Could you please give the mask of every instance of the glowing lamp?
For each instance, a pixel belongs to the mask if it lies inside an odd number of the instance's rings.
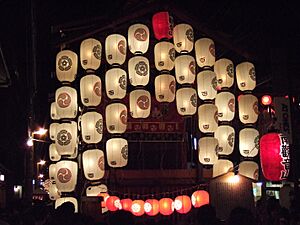
[[[197,94],[195,89],[191,88],[180,88],[182,89],[178,89],[176,93],[176,105],[178,114],[184,116],[189,115],[193,115],[196,113],[197,109]]]
[[[157,76],[155,79],[155,96],[157,101],[160,102],[173,102],[175,98],[176,84],[174,76],[166,74],[164,74]]]
[[[107,96],[111,99],[120,99],[124,98],[126,94],[127,84],[127,74],[125,70],[118,68],[113,68],[109,70],[108,70],[105,75],[105,84],[106,92]]]
[[[59,155],[59,154],[54,143],[53,143],[49,145],[49,157],[51,161],[59,161],[61,159],[61,155]]]
[[[50,115],[52,120],[59,120],[60,118],[57,113],[57,109],[56,102],[52,102],[50,108]]]
[[[238,64],[236,67],[236,75],[238,88],[242,91],[252,91],[256,86],[256,79],[255,68],[253,64],[249,62],[245,62]]]
[[[234,148],[235,138],[235,131],[233,127],[226,125],[220,125],[216,130],[214,134],[214,137],[218,139],[219,146],[218,149],[218,154],[221,155],[229,155],[233,152]]]
[[[269,133],[262,136],[260,140],[260,158],[262,170],[264,176],[267,180],[274,181],[278,181],[287,179],[289,175],[290,167],[290,152],[288,138],[282,134],[278,133]]]
[[[233,170],[233,164],[230,160],[222,159],[218,159],[214,165],[213,166],[213,175],[212,177],[214,178],[225,174],[228,173],[228,172]]]
[[[191,206],[192,206],[190,197],[186,195],[181,195],[183,196],[177,196],[174,201],[174,207],[178,213],[182,214],[186,214],[187,213],[191,210]]]
[[[120,200],[117,196],[110,196],[106,201],[106,207],[107,207],[109,211],[114,211],[121,210],[122,208],[122,206]]]
[[[159,210],[161,214],[166,216],[171,215],[174,211],[174,203],[172,199],[170,198],[163,198],[159,200]]]
[[[199,191],[195,191],[192,195],[191,197],[192,205],[196,208],[198,208],[204,205],[209,204],[209,193],[207,191],[203,190],[197,190]]]
[[[121,199],[120,203],[121,201],[122,210],[129,211],[131,211],[132,201],[131,199],[127,198],[125,199]]]
[[[136,86],[144,86],[148,84],[150,76],[150,70],[149,61],[146,57],[140,56],[137,56],[130,58],[128,62],[128,66],[129,80],[131,85]]]
[[[73,212],[78,213],[78,202],[76,198],[72,197],[62,197],[64,198],[60,198],[56,199],[55,204],[55,209],[61,205],[66,202],[71,202],[74,206],[75,211]]]
[[[199,149],[198,154],[199,162],[204,165],[212,165],[217,162],[218,158],[217,152],[218,150],[218,141],[216,138],[212,137],[203,137],[199,139],[198,147]]]
[[[92,38],[88,38],[90,39],[85,39],[85,40],[81,42],[80,49],[80,60],[82,68],[86,70],[93,69],[91,70],[96,70],[100,67],[102,50],[102,46],[100,42],[100,41],[97,40]]]
[[[102,140],[103,128],[103,119],[101,114],[97,112],[87,112],[78,118],[81,125],[82,137],[83,141],[86,143],[97,143],[101,141]]]
[[[136,216],[141,216],[145,213],[144,208],[144,201],[142,200],[134,200],[132,203],[131,210],[132,214]]]
[[[143,24],[133,24],[135,25],[131,25],[128,30],[128,47],[131,53],[135,54],[139,53],[143,54],[147,52],[149,44],[149,38],[150,34],[149,30],[147,26]]]
[[[180,53],[189,52],[191,52],[193,48],[194,42],[194,34],[193,30],[191,26],[187,24],[179,24],[175,26],[173,30],[173,38],[174,42],[175,50]]]
[[[126,139],[120,138],[113,138],[106,141],[106,152],[108,165],[111,167],[123,167],[127,165],[128,159],[128,143]]]
[[[55,182],[59,191],[62,192],[71,192],[75,190],[75,187],[77,183],[77,180],[78,166],[76,162],[65,160],[63,160],[56,163],[56,167]]]
[[[101,201],[101,207],[103,208],[107,208],[106,202],[107,200],[110,196],[107,192],[103,192],[103,193],[98,194],[98,196],[103,197],[103,201]]]
[[[149,117],[151,108],[151,96],[149,91],[143,90],[135,90],[131,92],[130,93],[129,97],[130,109],[130,115],[134,118],[145,118]]]
[[[49,178],[52,183],[55,183],[56,169],[56,164],[50,164],[49,167]]]
[[[215,132],[218,127],[218,114],[217,107],[213,104],[203,104],[199,106],[198,111],[198,126],[200,131],[204,133],[211,133]]]
[[[272,97],[269,95],[265,95],[261,97],[261,103],[266,106],[267,106],[271,105],[272,101]]]
[[[56,129],[59,124],[60,123],[51,123],[49,127],[49,135],[51,140],[54,141],[55,141],[56,137]]]
[[[152,23],[154,35],[157,40],[166,39],[171,39],[172,37],[172,25],[170,21],[170,17],[168,12],[159,12],[155,14],[154,14],[152,18]]]
[[[102,178],[103,178],[105,171],[105,163],[104,154],[102,150],[96,149],[90,149],[85,151],[84,151],[82,155],[82,160],[84,175],[86,179],[91,180],[98,180]]]
[[[81,101],[83,105],[88,107],[91,106],[97,106],[100,104],[102,95],[102,85],[100,77],[99,77],[95,75],[85,75],[87,76],[83,76],[80,81],[80,91]]]
[[[75,79],[77,73],[78,63],[78,57],[76,53],[72,51],[68,50],[63,50],[58,53],[56,57],[56,73],[57,79],[61,82],[73,82]]]
[[[258,154],[259,148],[259,131],[254,128],[243,128],[239,133],[239,146],[240,154],[245,157],[254,157]]]
[[[244,95],[240,95],[238,100],[239,112],[239,117],[240,121],[244,124],[252,124],[256,122],[257,121],[259,112],[258,107],[258,101],[257,97],[251,94],[246,94]]]
[[[253,161],[242,161],[239,165],[239,174],[249,178],[257,181],[259,177],[259,168],[257,163]]]
[[[193,84],[195,80],[196,72],[196,63],[194,57],[193,57],[189,55],[181,55],[175,58],[175,71],[176,79],[179,84]]]
[[[72,123],[62,123],[57,125],[56,129],[55,140],[55,144],[58,154],[63,155],[73,155],[77,148],[78,148],[77,137],[78,130],[77,129],[77,123],[73,121],[70,122]]]
[[[216,97],[217,91],[217,82],[216,75],[213,71],[207,70],[205,70],[197,74],[197,87],[198,95],[200,99],[205,100],[213,99]]]
[[[147,199],[145,202],[144,207],[145,213],[150,216],[156,216],[159,212],[159,201],[156,199]]]
[[[106,61],[111,65],[115,64],[120,65],[122,65],[125,61],[126,57],[127,45],[126,39],[124,36],[117,34],[112,34],[108,36],[107,37],[105,41],[105,45]]]
[[[221,121],[232,121],[234,117],[235,113],[235,97],[232,93],[228,92],[221,92],[217,94],[215,101],[215,105],[217,106],[218,110],[218,120]]]
[[[218,85],[218,87],[223,88],[231,88],[234,82],[234,66],[232,61],[228,59],[224,58],[221,59],[217,60],[214,65],[214,71],[216,74]]]
[[[215,46],[213,40],[212,40],[208,38],[200,38],[202,39],[198,39],[195,43],[195,48],[196,60],[199,67],[203,68],[207,67],[211,67],[214,65],[215,61]]]
[[[59,118],[75,118],[77,115],[78,106],[77,99],[77,93],[76,89],[70,87],[64,86],[62,87],[57,89],[55,93],[55,101],[56,105],[57,115]]]
[[[121,103],[113,103],[108,105],[107,105],[105,110],[106,124],[107,131],[110,133],[123,133],[126,131],[127,125],[127,106]]]
[[[174,68],[175,54],[175,49],[173,44],[169,42],[167,42],[163,41],[165,42],[160,42],[156,44],[154,48],[155,64],[156,69],[160,71],[166,70],[170,71]]]

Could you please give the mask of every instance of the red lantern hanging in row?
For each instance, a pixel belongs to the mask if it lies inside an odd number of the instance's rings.
[[[190,197],[186,195],[176,196],[174,203],[174,206],[177,212],[181,214],[185,214],[189,212],[191,210],[191,206],[192,206]]]
[[[110,196],[106,201],[106,207],[111,211],[116,211],[122,209],[122,206],[120,200],[117,196]]]
[[[209,204],[209,195],[207,191],[203,190],[198,190],[193,193],[191,198],[192,204],[195,208],[198,208],[204,205]]]
[[[146,203],[142,200],[134,200],[132,203],[131,210],[132,214],[136,216],[142,216],[145,212],[144,207],[144,203]]]
[[[129,211],[131,211],[132,201],[131,199],[127,198],[126,199],[122,199],[120,200],[122,208],[122,210]]]
[[[174,203],[172,199],[170,198],[163,198],[159,200],[159,210],[161,214],[166,216],[171,215],[174,211]]]
[[[159,212],[159,201],[156,199],[147,199],[145,202],[144,207],[145,213],[150,216],[154,216],[158,214]]]

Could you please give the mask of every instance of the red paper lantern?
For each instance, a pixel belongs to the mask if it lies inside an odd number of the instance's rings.
[[[161,214],[167,216],[167,215],[171,215],[174,211],[174,203],[172,199],[170,198],[163,198],[159,200],[159,209]]]
[[[159,201],[156,199],[149,199],[145,201],[144,208],[146,214],[150,216],[154,216],[158,214],[159,212]]]
[[[144,201],[142,200],[134,200],[132,203],[131,210],[132,214],[136,216],[141,216],[145,213],[144,208]]]
[[[184,214],[188,213],[191,209],[191,201],[190,197],[186,195],[181,195],[183,196],[178,196],[176,197],[174,202],[174,206],[178,213]]]
[[[203,190],[198,190],[193,193],[191,198],[192,204],[195,208],[198,208],[204,205],[209,204],[209,195],[207,191]]]
[[[120,204],[120,199],[116,196],[110,196],[106,201],[106,208],[107,206],[108,210],[113,211],[118,211],[116,210],[122,209],[121,202]]]
[[[106,193],[101,193],[97,195],[103,197],[103,201],[101,201],[101,207],[104,208],[106,207],[106,200],[110,197],[108,193],[104,192]]]
[[[152,18],[152,23],[154,34],[156,39],[159,40],[164,39],[162,38],[171,39],[172,37],[172,25],[170,21],[169,13],[167,12],[159,12],[155,14],[154,14]]]
[[[126,211],[131,211],[132,201],[131,199],[127,198],[128,199],[123,199],[119,202],[121,202],[122,209]]]
[[[271,181],[278,181],[286,179],[288,178],[290,167],[290,154],[289,147],[288,138],[282,134],[278,133],[269,133],[262,136],[260,140],[260,158],[262,170],[263,174],[265,178]]]
[[[269,106],[272,102],[272,97],[269,95],[265,95],[261,97],[261,103],[266,106]]]

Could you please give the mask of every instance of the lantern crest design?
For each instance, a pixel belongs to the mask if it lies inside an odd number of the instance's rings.
[[[154,51],[155,61],[155,65],[156,69],[160,71],[165,70],[171,71],[174,67],[175,55],[175,49],[173,44],[169,42],[167,42],[163,41],[165,42],[160,42],[155,45]]]
[[[106,106],[106,126],[109,133],[123,133],[126,131],[127,125],[127,108],[124,104],[118,103],[113,103],[111,104]]]
[[[90,149],[85,151],[84,151],[82,155],[82,161],[84,173],[85,178],[89,180],[97,180],[103,178],[104,174],[105,163],[104,160],[104,152],[98,149]]]
[[[80,83],[80,91],[81,101],[83,105],[88,107],[91,106],[97,106],[100,104],[102,96],[102,89],[101,80],[98,76],[91,74],[92,75],[87,75],[81,78]]]
[[[216,95],[215,104],[217,106],[218,110],[218,120],[221,121],[231,121],[234,119],[235,111],[235,97],[232,93],[228,92],[221,92]]]
[[[57,140],[58,144],[62,146],[67,145],[69,145],[71,141],[72,137],[71,133],[66,130],[60,130],[57,135]]]
[[[149,44],[149,31],[148,27],[142,24],[133,24],[135,25],[131,25],[128,30],[128,46],[130,51],[134,54],[138,53],[142,53],[143,54],[147,52]]]
[[[77,94],[76,89],[70,87],[64,86],[62,87],[57,89],[55,93],[56,104],[57,108],[56,107],[57,112],[57,116],[61,118],[75,118],[77,114]]]
[[[144,206],[144,201],[142,200],[134,200],[132,203],[131,210],[132,214],[136,216],[141,216],[145,213]]]
[[[215,132],[218,126],[218,112],[217,107],[213,104],[203,104],[199,106],[198,111],[198,120],[199,130],[204,133],[210,133]]]
[[[130,83],[134,86],[143,85],[143,86],[147,85],[149,81],[150,73],[149,61],[146,57],[140,56],[136,56],[129,59],[128,63],[128,67],[129,79]]]
[[[83,41],[82,42],[80,46],[80,51],[81,67],[82,65],[83,69],[88,70],[88,69],[97,70],[99,67],[101,63],[101,59],[102,47],[101,43],[97,40],[92,38],[90,38]]]
[[[176,51],[180,53],[183,52],[191,52],[193,48],[194,35],[193,30],[191,26],[187,24],[179,24],[175,26],[173,30],[173,35],[174,43]]]
[[[242,91],[252,91],[256,86],[256,81],[255,68],[253,64],[249,62],[243,62],[236,66],[236,73],[238,88]]]
[[[210,100],[215,98],[217,94],[217,84],[216,75],[213,71],[205,70],[197,74],[197,89],[199,98],[203,100]]]
[[[58,180],[62,183],[66,183],[70,181],[72,177],[72,172],[67,168],[60,168],[57,172],[57,176]]]
[[[247,124],[251,124],[256,122],[257,121],[259,112],[258,107],[258,101],[257,97],[251,94],[244,94],[246,95],[241,95],[240,94],[238,103],[239,109],[239,118],[242,123]]]
[[[229,155],[233,152],[234,148],[235,136],[235,131],[233,127],[226,125],[220,125],[216,130],[214,134],[214,137],[218,139],[219,146],[218,150],[218,154],[221,155]]]
[[[167,74],[163,74],[158,76],[155,78],[155,92],[156,100],[159,102],[173,102],[175,98],[175,91],[176,87],[175,80],[174,76]]]
[[[175,58],[175,71],[176,79],[179,84],[183,84],[187,83],[190,84],[194,83],[196,71],[196,64],[195,60],[192,56],[188,55],[182,55]]]
[[[57,150],[60,155],[72,155],[76,152],[77,146],[77,123],[73,121],[70,123],[66,123],[58,124],[55,128],[55,145]]]
[[[180,88],[182,89],[178,89],[176,93],[176,100],[177,112],[181,115],[193,115],[196,113],[197,107],[197,97],[196,90],[192,88]]]
[[[214,72],[215,72],[217,77],[218,85],[221,88],[229,88],[233,85],[234,81],[234,66],[232,61],[228,59],[224,58],[223,58],[216,61],[214,67]]]
[[[120,99],[124,98],[126,94],[127,82],[127,74],[125,70],[118,68],[113,68],[109,70],[106,73],[105,77],[106,83],[105,82],[107,96],[111,99]]]
[[[254,128],[245,128],[241,130],[239,134],[239,144],[240,154],[245,157],[254,157],[258,154],[259,148],[259,131]]]
[[[56,74],[59,81],[64,82],[73,82],[75,79],[77,71],[78,63],[78,58],[77,54],[72,51],[68,50],[63,50],[58,53],[56,57]]]
[[[97,143],[101,141],[102,140],[103,128],[103,118],[101,114],[97,112],[87,112],[80,116],[78,120],[81,124],[82,137],[84,142],[87,143]]]
[[[130,101],[130,113],[133,118],[146,118],[150,115],[151,101],[151,97],[149,92],[144,90],[135,90],[131,92],[129,98],[130,98],[129,103]]]
[[[72,161],[63,160],[56,163],[55,178],[55,180],[58,190],[62,192],[70,192],[74,190],[77,182],[77,178],[78,168],[77,163]]]
[[[126,57],[126,53],[127,43],[125,37],[121,35],[117,34],[111,34],[106,38],[105,43],[106,58],[107,62],[111,65],[116,64],[122,65],[125,61]]]
[[[218,148],[218,141],[216,138],[212,137],[203,137],[199,139],[198,148],[199,148],[198,153],[199,160],[201,164],[206,165],[213,165],[218,159],[218,154],[217,156]]]

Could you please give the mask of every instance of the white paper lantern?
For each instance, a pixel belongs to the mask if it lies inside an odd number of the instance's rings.
[[[244,95],[240,95],[238,99],[239,113],[239,118],[242,123],[247,124],[252,124],[257,122],[259,112],[258,109],[258,101],[257,97],[251,94],[248,94]]]
[[[231,121],[234,119],[235,113],[235,97],[232,93],[228,92],[221,92],[217,94],[215,101],[215,105],[217,106],[218,110],[218,120],[221,121]]]
[[[194,34],[193,30],[191,26],[187,24],[179,24],[175,26],[173,30],[173,35],[175,50],[180,53],[189,52],[191,52],[193,48],[194,42]]]
[[[212,137],[203,137],[199,139],[198,148],[198,157],[201,164],[206,165],[212,165],[216,163],[218,159],[217,153],[218,147],[218,141],[216,138]]]
[[[199,130],[204,133],[211,133],[216,131],[218,127],[218,112],[217,107],[213,104],[203,104],[199,106],[198,111],[198,122]]]
[[[86,190],[86,196],[89,196],[94,197],[99,196],[100,193],[106,193],[107,191],[107,186],[104,184],[99,184],[101,185],[91,186],[87,187]]]
[[[126,94],[127,84],[127,74],[125,70],[118,68],[112,68],[106,72],[105,79],[106,92],[107,96],[111,99],[120,99],[124,98]]]
[[[255,68],[253,64],[249,62],[245,62],[238,64],[236,67],[236,75],[238,88],[242,91],[252,91],[256,86],[256,79]]]
[[[72,155],[64,156],[64,158],[72,160],[72,159],[76,159],[78,155],[78,148],[76,148],[74,153]]]
[[[98,180],[102,178],[103,178],[105,171],[105,163],[104,154],[102,150],[96,149],[89,149],[91,150],[86,150],[82,155],[82,161],[84,173],[85,178],[89,180]]]
[[[55,201],[55,209],[56,209],[64,203],[67,202],[71,202],[74,206],[74,212],[77,213],[78,213],[78,203],[76,198],[72,197],[62,197],[64,198],[60,198]]]
[[[164,74],[157,76],[155,79],[155,96],[157,101],[160,102],[173,102],[175,98],[176,84],[174,76],[166,74]]]
[[[126,105],[119,103],[113,103],[111,104],[106,106],[106,110],[105,114],[106,120],[106,127],[108,132],[111,133],[123,133],[126,131],[127,125],[127,109]]]
[[[60,123],[51,123],[49,127],[50,140],[51,139],[53,141],[55,141],[56,137],[56,129],[59,124]]]
[[[226,125],[220,125],[216,130],[214,134],[214,137],[218,139],[219,146],[218,153],[220,155],[229,155],[233,152],[234,148],[235,138],[235,131],[233,127]]]
[[[87,75],[83,77],[82,77],[80,81],[80,89],[81,101],[83,105],[88,107],[91,106],[97,106],[100,104],[102,95],[102,85],[100,77],[99,77],[95,75]]]
[[[120,138],[111,138],[113,139],[109,139],[106,143],[106,152],[108,165],[111,167],[123,167],[127,165],[128,159],[128,143],[126,139]]]
[[[56,172],[56,164],[50,164],[49,167],[48,171],[49,169],[49,178],[52,183],[57,183],[55,182]]]
[[[196,113],[197,107],[197,94],[195,89],[191,88],[180,88],[182,89],[178,89],[176,93],[176,103],[177,111],[180,115],[184,116],[189,115],[193,115]]]
[[[70,118],[72,119],[76,117],[77,115],[78,106],[77,99],[77,92],[75,88],[64,86],[62,87],[57,89],[55,95],[55,99],[57,111],[57,116],[60,118]]]
[[[61,157],[58,152],[54,143],[53,143],[49,145],[49,157],[51,161],[58,161],[62,158]]]
[[[55,200],[61,197],[61,194],[57,188],[56,184],[55,184],[51,182],[50,183],[49,188],[48,193],[49,191],[49,197],[51,200]]]
[[[205,67],[211,67],[214,65],[215,61],[215,46],[213,40],[212,40],[208,38],[200,38],[202,39],[198,39],[195,43],[195,49],[196,59],[198,66],[202,68]]]
[[[179,84],[193,84],[195,80],[196,74],[196,63],[194,57],[193,57],[189,55],[182,55],[175,58],[175,71],[176,79]]]
[[[96,112],[85,112],[80,118],[79,116],[79,121],[81,124],[82,138],[84,142],[89,144],[94,143],[98,143],[102,140],[103,132],[103,118],[101,114]]]
[[[218,83],[218,87],[223,88],[231,88],[234,82],[234,66],[232,61],[228,59],[224,58],[221,59],[217,60],[214,65],[214,71],[216,74],[217,79]]]
[[[140,56],[136,56],[129,59],[128,64],[129,82],[130,80],[131,85],[136,86],[140,85],[143,86],[147,85],[149,81],[150,74],[150,70],[149,61],[146,57]]]
[[[145,118],[149,117],[151,109],[151,97],[150,92],[149,92],[145,90],[135,90],[130,93],[129,101],[130,105],[130,115],[134,118]]]
[[[105,41],[105,46],[106,58],[107,62],[111,65],[116,64],[122,65],[125,61],[126,59],[127,43],[125,37],[121,35],[117,34],[112,34],[108,36],[107,37]]]
[[[254,128],[243,128],[239,133],[239,146],[240,154],[245,157],[254,157],[258,154],[259,148],[259,131]]]
[[[74,153],[78,147],[77,138],[77,123],[73,121],[70,123],[64,123],[57,125],[55,139],[55,144],[57,151],[60,155],[70,155],[74,154]]]
[[[203,100],[211,100],[215,98],[217,94],[217,82],[216,75],[213,71],[207,70],[205,70],[197,74],[197,89],[199,98]]]
[[[100,41],[97,40],[92,38],[90,38],[81,42],[80,49],[80,60],[82,68],[86,70],[91,69],[93,70],[97,70],[100,66],[101,62],[102,46],[100,42]]]
[[[174,67],[175,55],[175,49],[173,44],[172,43],[163,41],[156,44],[154,50],[155,61],[155,65],[156,69],[160,71],[165,70],[171,71]]]
[[[143,24],[133,24],[135,25],[131,25],[128,30],[128,46],[130,51],[134,54],[139,53],[143,54],[147,52],[149,44],[149,38],[150,34],[149,30],[147,26]]]
[[[254,180],[258,180],[259,176],[259,168],[257,163],[253,161],[242,161],[239,165],[239,174]]]
[[[231,171],[233,171],[233,167],[234,167],[233,163],[229,160],[223,159],[218,159],[214,165],[213,166],[213,175],[212,177],[214,178],[225,174]]]
[[[77,163],[72,161],[63,160],[56,163],[56,171],[55,180],[57,187],[60,192],[71,192],[75,190],[75,187],[77,183],[77,178],[78,168]]]
[[[56,73],[57,79],[61,82],[73,82],[75,79],[77,73],[78,63],[78,57],[76,53],[69,50],[63,50],[58,53],[56,57]]]
[[[57,109],[56,102],[52,102],[50,108],[50,115],[52,120],[59,120],[60,118],[57,113]]]

